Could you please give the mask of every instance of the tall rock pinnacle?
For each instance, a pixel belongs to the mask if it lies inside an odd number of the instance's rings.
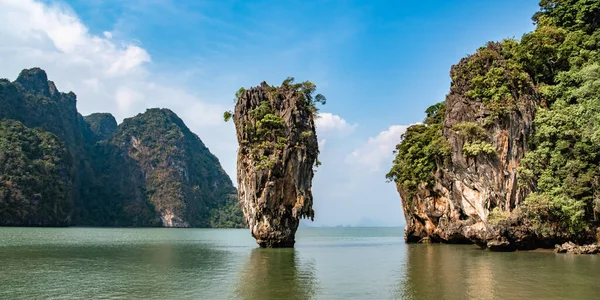
[[[287,78],[280,87],[270,86],[265,82],[248,90],[240,89],[236,95],[237,101],[234,113],[226,112],[224,116],[226,121],[232,117],[235,124],[239,147],[237,165],[238,195],[244,214],[252,233],[260,247],[274,248],[279,247],[293,247],[295,242],[295,233],[301,218],[314,219],[313,200],[311,189],[313,174],[313,166],[319,164],[317,158],[319,151],[314,122],[317,103],[325,104],[325,96],[318,94],[313,96],[316,86],[310,82],[294,83],[293,78]]]

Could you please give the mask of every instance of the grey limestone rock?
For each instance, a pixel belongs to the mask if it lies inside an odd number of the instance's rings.
[[[310,91],[303,90],[309,86],[284,82],[281,87],[273,87],[263,82],[259,86],[238,92],[238,98],[233,116],[239,144],[237,164],[238,196],[246,219],[253,235],[261,247],[293,247],[295,242],[295,234],[301,218],[314,219],[313,198],[311,190],[312,180],[314,173],[313,169],[319,152],[314,122],[315,108]]]

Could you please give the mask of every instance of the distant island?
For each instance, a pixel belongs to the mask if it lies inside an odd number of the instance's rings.
[[[407,242],[477,243],[481,247],[499,251],[509,251],[521,249],[550,248],[566,242],[595,245],[583,248],[570,244],[556,248],[560,251],[598,253],[600,236],[600,8],[598,1],[561,1],[541,0],[541,10],[532,17],[537,28],[519,40],[511,39],[489,43],[451,68],[451,88],[446,100],[427,109],[424,123],[408,128],[396,150],[394,165],[386,177],[394,181],[401,196],[406,222],[405,238]]]
[[[14,82],[0,78],[0,226],[147,226],[180,227],[246,227],[232,181],[222,168],[219,161],[175,113],[167,109],[148,109],[145,113],[126,119],[119,126],[112,114],[104,113],[81,116],[76,110],[76,95],[72,93],[60,93],[42,69],[35,68],[22,71]]]

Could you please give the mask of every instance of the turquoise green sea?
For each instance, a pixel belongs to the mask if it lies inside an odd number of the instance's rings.
[[[248,230],[188,229],[42,228],[0,228],[0,299],[264,299],[600,299],[600,256],[580,256],[538,252],[492,253],[473,246],[445,245],[406,245],[403,241],[401,228],[299,228],[296,249],[258,249]]]

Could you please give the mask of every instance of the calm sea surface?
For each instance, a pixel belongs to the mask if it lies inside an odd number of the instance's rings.
[[[0,299],[268,299],[600,299],[600,256],[579,256],[537,252],[495,253],[480,250],[474,246],[442,245],[404,245],[401,228],[348,228],[324,229],[302,228],[298,231],[296,249],[258,249],[248,230],[174,229],[37,228],[0,228]]]

